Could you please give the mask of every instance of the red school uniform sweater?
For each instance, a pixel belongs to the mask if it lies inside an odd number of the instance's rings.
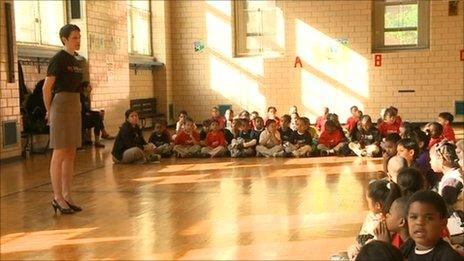
[[[456,142],[456,139],[454,131],[450,124],[448,123],[443,126],[443,134],[444,138],[445,138],[450,141]]]
[[[442,135],[436,138],[430,138],[429,145],[428,144],[429,148],[430,150],[434,145],[439,143],[440,142],[444,139],[444,136]]]
[[[225,148],[225,140],[224,133],[221,131],[210,131],[207,135],[205,142],[205,143],[208,147],[215,148],[219,146],[224,146]],[[214,142],[218,142],[218,144],[217,145],[213,145]]]
[[[399,133],[399,130],[401,123],[395,120],[394,122],[390,124],[385,122],[382,122],[378,127],[378,129],[382,137],[385,138],[388,134],[393,133]]]
[[[176,137],[174,141],[174,144],[177,145],[193,145],[195,144],[194,141],[190,135],[183,130],[181,130]],[[200,139],[199,133],[197,131],[193,130],[193,132],[192,130],[193,136],[196,142],[198,142]]]
[[[339,131],[341,130],[335,130],[331,133],[330,133],[326,130],[324,130],[321,134],[317,143],[325,145],[331,148],[335,147],[337,145],[341,142],[343,141],[344,135]]]
[[[322,132],[324,131],[324,126],[327,120],[326,116],[320,116],[318,117],[317,117],[315,125],[316,129]]]
[[[351,133],[352,130],[355,126],[356,128],[357,122],[358,124],[359,119],[353,116],[352,116],[347,119],[346,126],[349,132]]]

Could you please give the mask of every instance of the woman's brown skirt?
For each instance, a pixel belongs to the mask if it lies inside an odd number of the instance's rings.
[[[54,97],[52,101],[49,118],[50,118],[50,147],[54,149],[77,148],[82,145],[81,110],[80,95],[79,93],[65,92],[58,92]]]

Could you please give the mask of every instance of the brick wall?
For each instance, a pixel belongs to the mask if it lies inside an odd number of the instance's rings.
[[[127,40],[127,10],[125,1],[86,1],[87,30],[88,44],[88,55],[90,79],[94,87],[92,99],[92,106],[96,108],[103,108],[107,112],[105,116],[106,126],[110,133],[116,133],[119,126],[124,120],[124,112],[129,108],[130,90],[129,64]]]
[[[464,47],[463,2],[459,3],[459,16],[448,16],[448,1],[431,1],[431,22],[430,49],[383,53],[383,67],[375,67],[371,50],[371,1],[279,1],[285,21],[284,54],[275,58],[250,57],[244,58],[233,58],[233,5],[227,1],[172,1],[171,8],[172,50],[172,72],[175,112],[185,108],[198,121],[209,116],[210,107],[220,104],[232,104],[236,112],[243,109],[265,111],[266,106],[275,105],[281,114],[288,112],[288,108],[295,104],[303,114],[310,115],[313,120],[323,106],[327,106],[340,115],[342,122],[349,115],[349,106],[356,104],[377,119],[381,107],[396,105],[405,120],[428,121],[436,118],[438,111],[454,111],[454,99],[463,99],[464,74],[463,63],[459,61],[459,50]],[[193,41],[203,40],[208,47],[203,53],[194,53]],[[302,58],[303,68],[293,68],[296,54]],[[347,47],[337,43],[336,39],[347,39]],[[415,93],[397,93],[401,89],[414,89]]]
[[[0,144],[0,158],[3,159],[14,157],[21,155],[20,121],[21,123],[19,101],[18,75],[16,66],[17,62],[17,49],[15,43],[13,47],[14,58],[15,82],[13,83],[8,83],[7,74],[8,62],[6,26],[5,11],[5,3],[11,1],[2,1],[0,4],[0,106],[1,110],[0,117]],[[17,138],[18,142],[16,145],[12,145],[5,148],[3,138],[3,122],[12,120],[17,122]],[[12,15],[15,13],[12,9]]]

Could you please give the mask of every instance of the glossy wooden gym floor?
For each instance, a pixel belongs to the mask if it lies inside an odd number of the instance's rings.
[[[27,160],[1,165],[1,260],[38,259],[42,260],[59,259],[111,260],[116,259],[132,260],[151,259],[280,259],[328,259],[333,254],[343,251],[353,242],[367,211],[364,192],[369,179],[380,177],[381,159],[369,159],[353,157],[292,158],[202,159],[163,159],[160,164],[140,165],[113,165],[110,154],[111,142],[106,141],[107,149],[97,149],[89,148],[78,152],[73,190],[74,198],[85,210],[72,215],[54,215],[51,205],[52,195],[48,170],[50,155],[34,155]]]

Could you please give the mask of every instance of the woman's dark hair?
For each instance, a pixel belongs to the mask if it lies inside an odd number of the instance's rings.
[[[64,45],[64,43],[61,38],[63,37],[67,39],[68,39],[72,32],[72,31],[76,31],[80,32],[81,31],[80,29],[77,25],[71,24],[67,24],[60,29],[59,34],[60,39],[63,45]]]
[[[421,172],[417,168],[411,167],[401,168],[397,177],[397,182],[401,192],[402,197],[403,196],[410,196],[416,192],[422,189],[424,181],[424,178]]]
[[[446,204],[443,198],[437,193],[429,190],[424,190],[426,191],[419,191],[413,194],[409,200],[408,205],[408,214],[409,212],[410,206],[415,202],[423,203],[428,204],[434,207],[436,211],[440,214],[440,218],[445,219],[448,217],[448,213]]]
[[[125,119],[127,120],[129,117],[131,113],[136,112],[136,110],[132,109],[128,109],[125,113]]]
[[[414,159],[418,157],[419,153],[419,146],[416,140],[409,138],[405,138],[398,141],[397,146],[400,145],[408,150],[414,150],[414,155],[413,157]]]
[[[373,260],[384,261],[403,261],[403,256],[400,250],[392,245],[392,244],[377,240],[373,240],[367,244],[362,247],[360,251],[355,260],[358,261],[369,261]]]
[[[386,180],[375,180],[371,182],[370,182],[368,186],[368,197],[372,199],[374,202],[378,202],[382,204],[383,207],[387,198],[390,192],[390,191],[388,183],[390,183]]]

